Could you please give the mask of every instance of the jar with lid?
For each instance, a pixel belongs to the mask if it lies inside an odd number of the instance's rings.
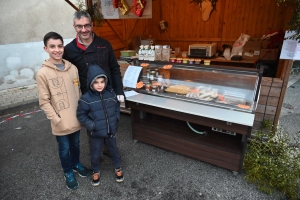
[[[159,73],[158,68],[155,68],[155,77],[157,78]]]
[[[156,76],[156,71],[155,70],[151,70],[150,73],[149,78],[150,80],[154,80]]]
[[[162,83],[163,82],[163,78],[162,75],[158,75],[157,77],[157,81]]]
[[[146,73],[147,78],[150,78],[150,69],[148,69],[147,68]]]
[[[157,91],[157,86],[152,86],[152,92],[157,92],[158,90]]]
[[[149,83],[145,85],[145,89],[148,91],[152,91],[152,88],[150,83]]]

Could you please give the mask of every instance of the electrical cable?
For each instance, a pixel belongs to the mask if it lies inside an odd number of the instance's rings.
[[[207,134],[207,132],[205,131],[200,132],[200,131],[195,130],[189,123],[189,122],[186,121],[187,124],[190,129],[194,132],[198,134]]]
[[[170,46],[171,48],[172,46],[172,44],[169,38],[167,33],[167,29],[165,29],[165,33],[169,42]]]

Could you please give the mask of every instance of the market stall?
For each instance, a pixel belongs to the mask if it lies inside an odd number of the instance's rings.
[[[169,150],[200,160],[237,172],[241,172],[246,142],[251,133],[253,123],[259,95],[262,73],[262,69],[244,68],[239,68],[227,66],[198,66],[166,65],[152,64],[143,67],[143,71],[148,71],[145,76],[140,76],[137,84],[136,95],[127,97],[126,106],[131,109],[133,137],[133,139]]]

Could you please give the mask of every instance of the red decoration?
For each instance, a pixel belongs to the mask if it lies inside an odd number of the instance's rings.
[[[123,15],[129,14],[128,13],[130,10],[128,5],[126,1],[127,0],[113,0],[113,7],[116,8],[114,9],[119,8]]]
[[[145,0],[133,0],[131,8],[131,12],[135,14],[136,16],[141,17],[143,14],[145,7],[147,3],[147,1]]]
[[[113,8],[118,8],[119,2],[121,0],[113,0]]]

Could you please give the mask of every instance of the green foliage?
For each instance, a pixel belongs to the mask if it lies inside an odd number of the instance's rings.
[[[86,5],[83,1],[84,0],[77,0],[77,4],[78,8],[80,11],[84,11],[88,13],[91,17],[93,19],[91,20],[96,22],[95,25],[100,26],[101,26],[104,21],[104,17],[102,13],[99,11],[99,7],[96,2],[92,6],[88,7]]]
[[[259,190],[269,194],[273,194],[277,192],[281,195],[284,195],[291,199],[300,199],[300,148],[299,150],[300,144],[299,140],[300,136],[300,132],[293,138],[288,134],[283,132],[279,129],[274,128],[269,121],[264,121],[263,124],[262,129],[257,131],[252,134],[251,140],[247,145],[247,150],[245,154],[243,169],[244,169],[246,173],[245,180],[251,183],[255,183]]]
[[[276,0],[276,1],[278,5],[283,4],[288,4],[293,6],[294,8],[291,20],[288,22],[287,27],[290,29],[288,30],[293,30],[297,33],[296,34],[291,36],[285,39],[292,39],[299,40],[300,38],[300,0]]]

